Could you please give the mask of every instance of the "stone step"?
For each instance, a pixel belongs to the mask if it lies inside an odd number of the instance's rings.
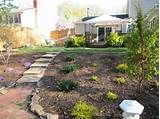
[[[41,58],[53,58],[58,54],[44,54],[46,55],[42,55]]]
[[[40,58],[34,61],[37,62],[42,63],[51,62],[52,59],[50,58]]]
[[[44,63],[36,62],[32,64],[31,67],[32,68],[47,68],[50,63],[46,62],[48,63]]]
[[[44,73],[45,69],[43,68],[31,68],[29,69],[23,73],[23,76],[30,75],[39,75]]]
[[[24,76],[17,80],[19,81],[16,82],[21,83],[35,83],[39,81],[42,77],[44,75],[36,75],[38,76],[33,75],[29,75],[27,76],[28,75]]]

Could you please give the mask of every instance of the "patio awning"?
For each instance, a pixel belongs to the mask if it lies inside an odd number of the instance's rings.
[[[104,26],[109,25],[113,25],[120,24],[128,22],[128,20],[114,17],[107,14],[104,14],[104,15],[94,18],[90,20],[88,20],[84,23],[87,24],[94,24],[96,26],[102,26],[100,25]]]

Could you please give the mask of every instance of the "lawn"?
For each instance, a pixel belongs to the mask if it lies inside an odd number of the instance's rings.
[[[117,48],[119,47],[115,48],[89,48],[81,47],[73,48],[57,47],[38,47],[37,45],[37,47],[21,48],[17,50],[21,53],[24,53],[28,52],[26,53],[33,52],[78,52],[76,53],[85,52],[92,53],[97,52],[101,52],[116,53],[124,53],[128,50],[125,48]]]

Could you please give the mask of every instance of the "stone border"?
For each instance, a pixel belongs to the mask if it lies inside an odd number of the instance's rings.
[[[39,119],[58,119],[59,115],[57,114],[46,113],[44,110],[44,108],[39,104],[39,100],[40,98],[37,93],[38,91],[38,89],[36,89],[35,93],[34,93],[32,98],[31,99],[30,107],[30,111],[34,113],[35,114],[41,118]]]

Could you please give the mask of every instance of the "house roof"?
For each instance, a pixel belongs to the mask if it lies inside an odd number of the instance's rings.
[[[105,14],[103,15],[98,17],[85,21],[85,24],[94,24],[96,26],[102,26],[115,25],[118,24],[116,25],[121,24],[125,22],[128,22],[128,20],[115,17],[112,16],[107,14]]]
[[[128,14],[117,14],[115,15],[111,15],[111,16],[123,19],[125,19],[129,17]]]
[[[99,16],[90,16],[82,18],[82,21],[86,21],[97,17]]]

